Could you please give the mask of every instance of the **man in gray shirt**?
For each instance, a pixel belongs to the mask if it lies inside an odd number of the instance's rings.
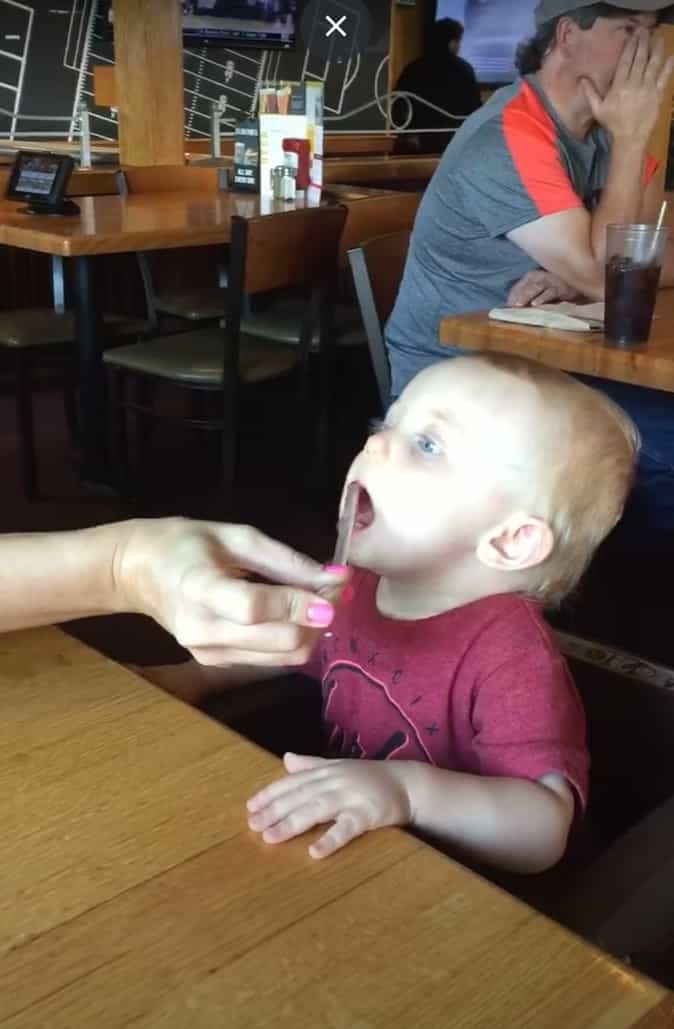
[[[437,343],[439,321],[443,315],[518,303],[585,296],[602,297],[606,224],[646,220],[657,208],[659,197],[653,177],[657,164],[647,152],[647,145],[672,68],[651,38],[661,12],[672,0],[617,0],[612,5],[570,0],[541,0],[535,11],[536,35],[518,54],[522,78],[496,93],[482,109],[468,118],[445,153],[420,205],[399,295],[385,332],[391,368],[393,397],[423,367],[452,353]],[[674,283],[674,262],[667,262],[662,283]]]

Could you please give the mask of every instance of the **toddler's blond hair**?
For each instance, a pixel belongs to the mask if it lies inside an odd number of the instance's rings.
[[[512,355],[481,353],[474,358],[527,382],[540,393],[543,410],[553,421],[556,444],[539,482],[532,484],[530,514],[543,518],[552,527],[554,546],[549,558],[531,571],[532,581],[527,593],[549,605],[556,605],[575,587],[598,547],[619,520],[633,482],[636,457],[640,443],[637,429],[625,412],[602,392],[585,385],[566,373],[525,358]]]

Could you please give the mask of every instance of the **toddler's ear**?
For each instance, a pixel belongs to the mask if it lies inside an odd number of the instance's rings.
[[[512,516],[506,521],[486,532],[479,540],[476,555],[482,564],[490,568],[505,571],[519,571],[542,564],[550,554],[554,545],[554,536],[548,523],[542,519],[521,513]]]

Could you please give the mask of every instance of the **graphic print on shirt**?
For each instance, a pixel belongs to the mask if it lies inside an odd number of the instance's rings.
[[[335,758],[359,758],[371,760],[404,759],[435,763],[420,737],[418,729],[392,695],[390,687],[355,662],[337,660],[329,667],[323,679],[323,716],[326,739],[326,755]]]

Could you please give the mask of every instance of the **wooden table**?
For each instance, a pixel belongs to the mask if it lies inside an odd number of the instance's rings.
[[[109,485],[112,479],[108,456],[105,379],[101,350],[102,330],[101,313],[97,307],[94,257],[105,254],[227,243],[230,237],[230,220],[233,213],[254,214],[259,212],[257,197],[218,192],[193,194],[183,193],[144,194],[125,198],[117,196],[86,196],[78,199],[80,217],[30,215],[23,212],[22,205],[4,202],[0,208],[0,243],[69,259],[73,263],[80,384],[81,443],[82,451],[81,475],[84,480],[99,487]]]
[[[143,193],[125,198],[118,196],[85,196],[78,199],[80,217],[30,215],[23,212],[22,205],[5,201],[0,203],[0,243],[69,259],[73,263],[80,378],[82,478],[95,485],[105,485],[111,481],[107,445],[105,378],[101,355],[102,325],[96,302],[95,257],[104,254],[158,250],[229,243],[231,215],[250,217],[306,206],[302,198],[291,205],[286,202],[238,192],[182,192]],[[348,205],[386,194],[382,192],[337,186],[330,189],[327,202],[338,202]]]
[[[0,637],[0,1026],[4,1029],[143,1026],[193,1027],[396,1027],[473,1029],[665,1029],[674,1011],[670,995],[406,834],[393,830],[369,834],[325,862],[311,862],[304,839],[270,849],[246,829],[244,800],[280,771],[276,759],[52,628]]]
[[[602,334],[576,333],[491,321],[485,311],[443,318],[440,324],[439,339],[442,344],[469,350],[483,350],[518,354],[567,371],[674,392],[674,289],[663,289],[659,295],[650,340],[646,344],[627,349],[608,345]]]

